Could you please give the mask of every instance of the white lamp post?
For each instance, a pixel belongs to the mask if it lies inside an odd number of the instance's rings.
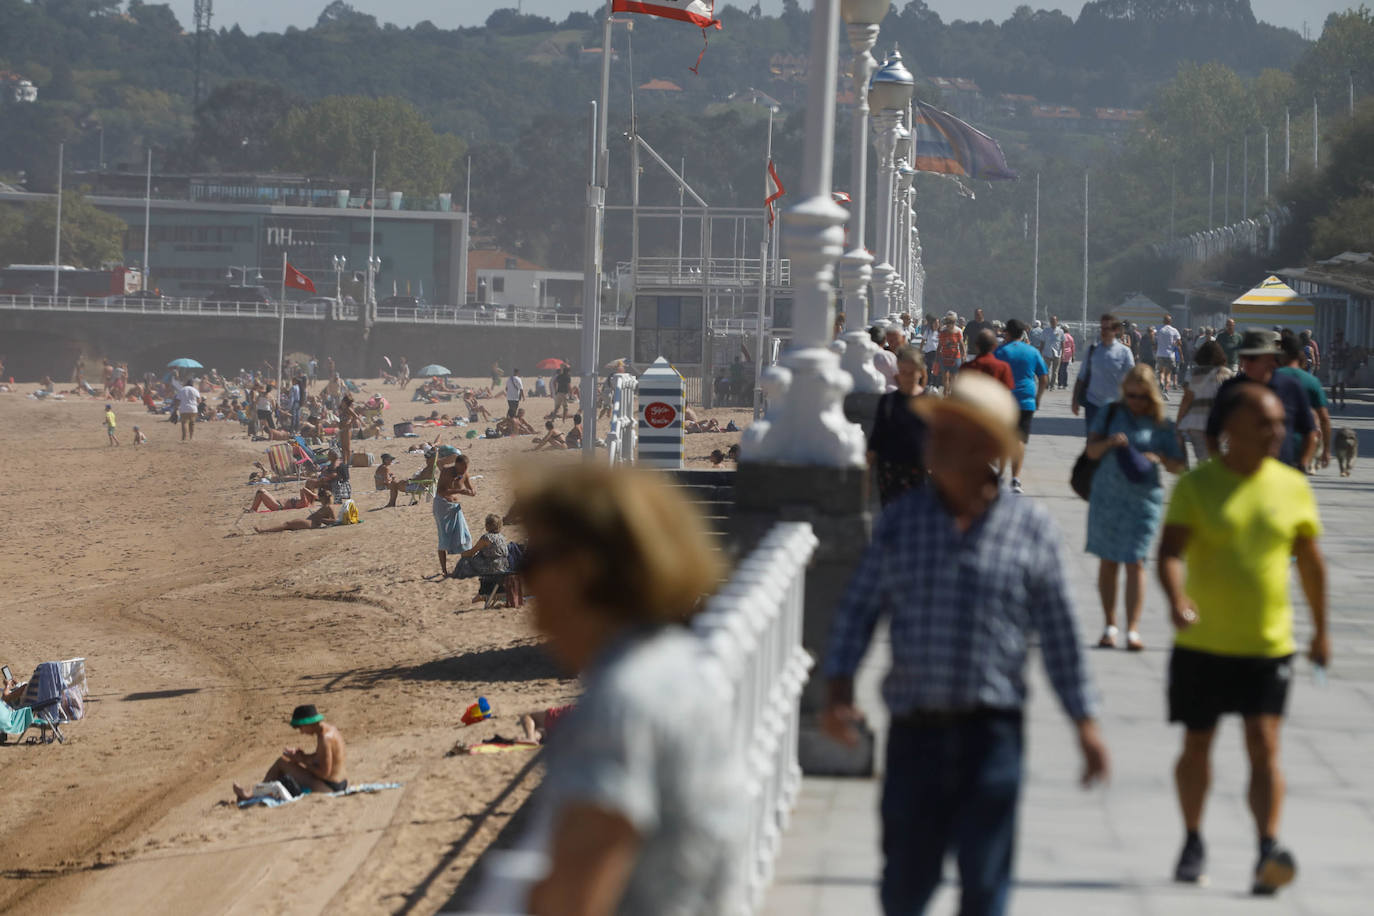
[[[877,195],[876,225],[877,239],[876,248],[880,262],[873,269],[875,302],[874,314],[885,316],[891,312],[892,283],[895,271],[890,259],[892,243],[892,204],[895,195],[896,151],[903,114],[914,90],[914,80],[902,62],[900,53],[896,50],[870,80],[869,107],[875,112],[873,119],[878,154],[879,185]]]
[[[336,300],[340,307],[342,302],[341,283],[341,276],[343,271],[347,269],[347,257],[335,255],[332,259],[332,265],[336,275]]]
[[[899,272],[897,278],[897,299],[893,310],[900,314],[909,311],[911,274],[910,243],[910,229],[911,221],[910,194],[916,172],[905,156],[898,159],[896,214],[893,236],[893,262]],[[906,138],[898,140],[899,154],[905,144],[909,156],[911,141],[909,133]]]
[[[879,33],[879,24],[888,12],[889,0],[841,0],[841,15],[847,26],[848,39],[854,55],[853,72],[856,102],[851,140],[850,210],[849,229],[851,248],[842,256],[839,267],[845,298],[845,311],[852,329],[842,336],[847,345],[843,355],[843,365],[853,379],[855,392],[879,393],[884,390],[884,380],[873,366],[872,357],[878,350],[865,330],[870,321],[868,290],[872,277],[873,256],[866,249],[867,157],[869,111],[869,82],[878,64],[871,54]]]
[[[861,428],[845,418],[841,402],[853,385],[850,376],[839,368],[839,357],[829,348],[833,324],[834,264],[843,252],[843,224],[847,213],[832,198],[833,143],[839,30],[839,0],[815,0],[813,9],[803,174],[798,203],[784,212],[782,230],[791,262],[795,290],[792,346],[766,377],[771,396],[767,416],[748,427],[740,445],[744,463],[772,463],[835,468],[863,468],[865,443]]]

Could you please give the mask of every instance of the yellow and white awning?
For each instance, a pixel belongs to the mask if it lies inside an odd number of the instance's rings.
[[[1122,320],[1141,327],[1157,327],[1162,324],[1165,313],[1164,308],[1146,296],[1137,294],[1111,311],[1115,316]]]
[[[1277,277],[1270,276],[1261,284],[1232,302],[1230,314],[1239,328],[1256,327],[1268,329],[1276,327],[1287,328],[1297,331],[1314,328],[1316,323],[1315,307]]]

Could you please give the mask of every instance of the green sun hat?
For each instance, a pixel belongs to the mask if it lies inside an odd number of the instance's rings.
[[[317,710],[313,704],[304,704],[296,707],[293,711],[290,723],[292,728],[319,723],[324,717]]]

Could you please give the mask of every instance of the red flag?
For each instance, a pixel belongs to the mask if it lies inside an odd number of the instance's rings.
[[[775,216],[774,203],[786,193],[771,158],[768,163],[767,172],[769,193],[765,200],[765,205],[768,216],[768,225],[772,227]]]
[[[312,281],[305,275],[287,263],[285,269],[285,286],[305,291],[311,293],[315,293],[316,289]]]

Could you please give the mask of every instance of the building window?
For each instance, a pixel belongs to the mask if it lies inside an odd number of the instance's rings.
[[[505,289],[504,276],[494,275],[491,279],[491,291],[495,293],[504,293]]]

